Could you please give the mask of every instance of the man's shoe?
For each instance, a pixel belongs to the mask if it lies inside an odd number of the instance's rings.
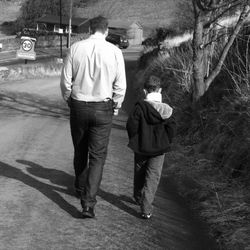
[[[86,206],[86,207],[83,208],[82,213],[82,217],[85,218],[94,218],[95,217],[94,208]]]
[[[143,219],[150,219],[152,215],[151,213],[142,213],[141,216]]]

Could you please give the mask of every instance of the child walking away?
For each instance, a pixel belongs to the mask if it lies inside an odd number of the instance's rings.
[[[129,142],[128,146],[134,151],[134,186],[133,195],[136,202],[141,208],[141,217],[148,220],[152,215],[153,206],[152,205],[160,179],[165,155],[170,149],[170,144],[172,141],[175,131],[176,124],[172,116],[173,109],[168,104],[162,103],[161,86],[161,82],[159,78],[152,75],[144,85],[144,90],[146,97],[144,100],[137,102],[128,119],[126,126],[129,138]]]

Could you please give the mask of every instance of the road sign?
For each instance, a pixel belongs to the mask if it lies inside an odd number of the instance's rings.
[[[21,38],[21,42],[20,49],[16,51],[18,52],[16,54],[17,58],[20,58],[28,60],[36,60],[36,52],[34,50],[36,40],[37,39],[25,36],[24,36],[22,37]]]
[[[22,49],[25,51],[30,51],[32,49],[33,45],[32,41],[30,40],[24,40],[22,43]]]

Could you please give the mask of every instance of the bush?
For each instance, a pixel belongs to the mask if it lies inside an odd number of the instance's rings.
[[[1,28],[2,32],[6,34],[7,35],[15,35],[16,33],[16,22],[14,21],[7,21],[9,22],[4,22],[1,26]]]
[[[209,224],[211,234],[219,244],[220,249],[234,250],[239,249],[247,249],[250,243],[249,238],[249,220],[250,216],[249,201],[250,169],[250,113],[249,58],[248,47],[249,36],[240,36],[235,42],[229,53],[223,69],[202,98],[193,106],[189,100],[192,77],[191,73],[192,61],[192,50],[189,43],[184,44],[180,47],[168,50],[168,55],[163,56],[159,48],[155,48],[145,51],[139,61],[140,71],[139,75],[145,78],[152,73],[158,74],[164,82],[164,92],[170,97],[168,102],[171,103],[177,113],[178,129],[178,142],[183,145],[176,145],[176,150],[167,155],[168,168],[165,169],[166,175],[170,175],[178,185],[178,191],[184,196]],[[221,50],[218,44],[214,56],[214,61],[219,60],[216,56]]]
[[[17,20],[15,24],[15,29],[17,33],[19,31],[26,27],[27,28],[36,28],[36,20],[46,14],[50,14],[52,15],[59,16],[60,14],[60,10],[59,1],[57,0],[28,0],[24,2],[23,3],[20,11],[21,13]],[[67,1],[62,1],[62,7],[61,5],[62,14],[63,16],[67,16],[69,12],[69,2]]]
[[[160,77],[163,85],[163,99],[170,104],[179,109],[188,104],[189,102],[189,96],[191,85],[191,75],[192,71],[191,64],[192,53],[191,44],[189,43],[187,44],[183,44],[179,47],[167,50],[155,49],[148,51],[145,49],[140,58],[138,64],[140,80],[138,80],[138,87],[142,88],[143,84],[148,77],[152,74],[154,74]]]
[[[205,138],[201,144],[202,151],[211,153],[212,154],[217,166],[221,168],[229,179],[232,178],[240,177],[246,181],[245,184],[249,183],[250,177],[250,171],[249,167],[250,157],[250,133],[249,129],[250,125],[250,91],[248,98],[245,98],[236,93],[233,95],[231,94],[222,101],[219,108],[216,110],[207,110],[207,114],[203,111],[204,117],[205,115],[203,134],[202,138]]]
[[[243,178],[247,183],[250,178],[250,171],[249,167],[250,155],[250,110],[249,106],[250,100],[249,75],[249,60],[248,47],[249,38],[244,40],[241,36],[236,40],[229,53],[225,64],[222,71],[204,95],[197,104],[195,112],[189,98],[191,90],[192,80],[192,49],[190,43],[185,43],[178,47],[162,51],[160,48],[154,48],[149,51],[145,49],[139,61],[140,76],[141,80],[140,87],[150,74],[155,74],[160,77],[163,83],[163,92],[164,100],[174,107],[178,118],[179,132],[185,139],[185,143],[192,144],[199,144],[200,151],[212,156],[215,165],[220,167],[224,172],[226,178]],[[220,46],[217,46],[217,52],[214,59],[216,61],[216,55],[219,54]]]

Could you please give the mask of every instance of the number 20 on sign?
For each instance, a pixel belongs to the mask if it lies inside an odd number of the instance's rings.
[[[34,51],[34,47],[36,39],[35,38],[27,37],[21,37],[21,41],[20,48],[17,52],[17,58],[21,58],[27,60],[35,60],[36,58],[36,52]]]
[[[32,41],[30,40],[24,40],[22,43],[22,49],[25,51],[30,51],[32,49],[33,45]]]

